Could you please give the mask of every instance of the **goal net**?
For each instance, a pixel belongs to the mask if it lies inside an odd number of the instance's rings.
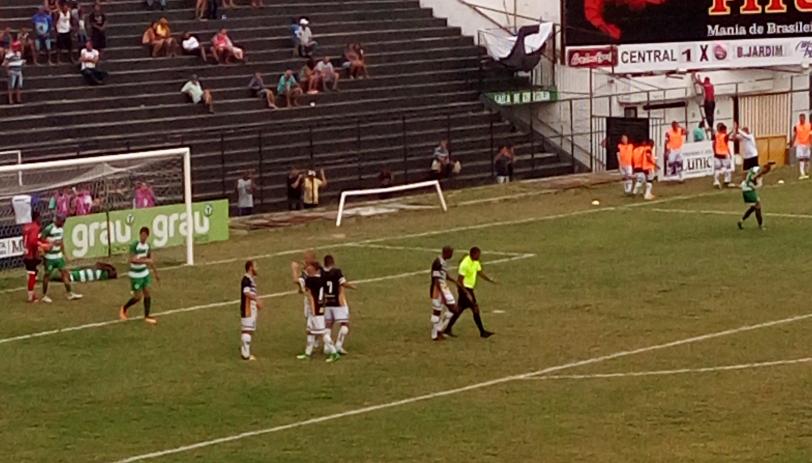
[[[351,190],[342,192],[340,198],[336,221],[336,226],[340,228],[343,218],[347,212],[347,201],[351,198],[362,198],[366,197],[368,201],[374,201],[381,202],[382,198],[387,198],[391,195],[398,193],[429,189],[435,191],[438,200],[443,211],[447,212],[447,206],[443,192],[439,181],[435,180],[427,181],[383,188],[378,188],[359,190]]]
[[[178,259],[190,265],[194,264],[193,241],[193,225],[190,152],[188,148],[30,163],[20,162],[10,165],[7,158],[0,166],[0,272],[22,266],[22,229],[31,219],[33,213],[38,212],[43,227],[59,216],[65,217],[64,247],[69,260],[98,259],[127,253],[129,244],[137,239],[140,226],[150,226],[153,247],[185,245],[185,256]]]

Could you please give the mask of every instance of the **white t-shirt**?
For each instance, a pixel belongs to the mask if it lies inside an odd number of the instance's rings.
[[[758,157],[758,151],[755,138],[753,134],[747,134],[741,131],[737,132],[737,137],[739,140],[743,159],[749,159],[753,158]]]
[[[238,208],[253,208],[253,192],[252,194],[253,180],[247,180],[240,178],[237,183],[238,197]]]
[[[323,61],[319,61],[315,67],[315,70],[327,75],[335,73],[334,72],[334,68],[331,62],[326,63]]]
[[[196,37],[192,36],[182,41],[182,46],[184,50],[188,51],[192,51],[198,49],[200,45],[199,42]]]
[[[99,57],[99,53],[96,49],[89,50],[85,47],[81,52],[80,57],[82,70],[89,69],[93,69],[97,66],[95,62]],[[86,60],[93,60],[91,61],[84,61]]]
[[[305,26],[301,28],[300,41],[303,45],[309,45],[312,43],[313,39],[312,33],[309,27]]]
[[[69,12],[65,13],[60,11],[56,23],[56,32],[62,34],[71,32],[71,13]]]

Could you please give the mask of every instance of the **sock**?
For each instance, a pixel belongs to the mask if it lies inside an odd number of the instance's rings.
[[[801,176],[805,176],[805,170],[806,172],[805,165],[805,161],[800,161],[799,164],[800,174]]]
[[[144,314],[145,318],[149,318],[150,314],[151,306],[151,297],[145,297],[144,300]]]
[[[724,180],[725,184],[730,184],[732,179],[732,170],[730,169],[726,169],[724,173]]]
[[[763,223],[763,219],[761,210],[760,208],[755,210],[756,217],[759,227],[761,227]]]
[[[754,206],[751,206],[742,217],[742,221],[746,221],[753,212],[757,210],[756,209]]]
[[[311,355],[315,345],[315,336],[308,333],[307,338],[307,343],[306,347],[305,354],[309,356]]]
[[[438,335],[442,330],[442,320],[436,313],[431,316],[431,340],[437,339]]]
[[[243,359],[247,359],[251,356],[250,350],[250,346],[252,338],[251,334],[246,333],[242,333],[241,338],[241,355]]]
[[[68,294],[72,293],[71,283],[64,283],[65,289]]]
[[[719,181],[720,171],[715,169],[713,179],[714,177],[714,185],[718,185],[720,183]]]
[[[628,180],[624,181],[624,192],[627,194],[631,194],[633,190],[633,181],[631,180]]]
[[[130,298],[124,306],[124,308],[123,306],[125,312],[132,306],[136,304],[138,301],[138,300],[134,298]]]
[[[448,322],[446,327],[443,332],[450,333],[451,333],[454,325],[460,316],[462,312],[463,311],[457,311],[459,312],[453,314]]]
[[[49,280],[43,280],[43,296],[47,295],[49,283]]]
[[[33,292],[35,288],[36,280],[36,273],[28,273],[27,280],[27,288],[29,292]]]
[[[649,182],[647,182],[646,185],[646,189],[645,194],[646,196],[650,196],[652,193],[653,183]]]
[[[342,349],[347,336],[349,332],[349,327],[346,325],[341,325],[338,332],[336,343],[336,349],[338,350]]]
[[[480,332],[480,334],[484,333],[485,331],[481,318],[480,314],[478,312],[474,312],[474,320],[476,325]]]
[[[322,337],[323,343],[324,343],[325,353],[330,354],[335,354],[336,352],[336,348],[334,344],[330,333],[326,332]]]

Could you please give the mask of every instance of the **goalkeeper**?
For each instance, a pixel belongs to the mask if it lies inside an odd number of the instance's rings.
[[[99,262],[92,266],[84,266],[71,269],[68,269],[69,281],[81,283],[97,281],[109,280],[117,278],[117,270],[113,265],[101,262]],[[56,269],[51,272],[51,279],[56,279],[61,278],[60,270]]]

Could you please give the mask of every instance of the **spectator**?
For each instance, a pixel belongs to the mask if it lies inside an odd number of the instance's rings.
[[[161,41],[164,54],[169,57],[173,57],[177,55],[177,43],[173,37],[172,38],[171,28],[168,21],[165,17],[163,17],[155,23],[154,30],[156,40]]]
[[[266,86],[260,72],[256,72],[252,77],[248,85],[249,89],[254,97],[258,97],[266,102],[267,107],[271,109],[278,109],[275,103],[275,96],[273,91]]]
[[[391,171],[387,168],[383,168],[380,172],[378,176],[378,184],[380,188],[388,188],[394,185],[394,177]],[[391,193],[384,193],[379,195],[379,199],[383,200],[391,198]]]
[[[365,60],[365,53],[360,43],[349,44],[349,50],[345,54],[345,58],[348,59],[350,65],[348,70],[350,78],[369,78],[367,67]]]
[[[195,7],[195,19],[200,21],[204,21],[208,19],[206,15],[207,11],[207,0],[196,0]]]
[[[70,215],[73,199],[71,190],[67,187],[64,187],[61,191],[57,190],[49,202],[49,209],[55,210],[56,216],[66,217]]]
[[[715,98],[715,88],[709,77],[705,77],[701,82],[698,74],[693,75],[695,83],[701,85],[703,97],[704,120],[707,121],[707,125],[712,130],[714,126],[715,110],[716,105]]]
[[[499,151],[494,160],[494,165],[497,183],[501,184],[511,182],[513,175],[513,167],[515,159],[515,154],[513,144],[508,143],[499,147]]]
[[[314,39],[312,32],[309,26],[309,20],[303,16],[299,22],[301,29],[299,40],[299,53],[301,57],[310,57],[314,52],[318,44]]]
[[[163,42],[157,39],[155,31],[156,22],[154,20],[145,30],[143,34],[141,39],[142,45],[146,47],[148,51],[150,56],[156,57],[163,46]]]
[[[205,48],[201,46],[198,37],[188,32],[184,32],[182,37],[181,44],[182,53],[188,55],[199,55],[204,63],[208,60],[206,55]]]
[[[435,147],[431,166],[431,170],[438,179],[446,175],[450,171],[451,161],[450,154],[448,148],[448,142],[446,139],[442,139],[437,147]]]
[[[31,36],[29,28],[22,27],[18,35],[18,40],[21,44],[22,48],[22,55],[24,59],[27,53],[30,56],[32,64],[37,65],[37,56],[36,45],[34,40]]]
[[[288,174],[286,183],[287,189],[287,194],[288,210],[300,210],[302,206],[301,202],[302,200],[302,185],[303,175],[297,168],[292,167]]]
[[[700,142],[706,140],[706,132],[705,123],[703,119],[698,125],[692,132],[692,142]]]
[[[338,91],[338,83],[340,79],[339,73],[335,71],[329,56],[325,56],[316,66],[315,69],[322,81],[325,92],[329,88],[334,91]]]
[[[17,104],[22,104],[21,92],[23,87],[23,70],[24,60],[22,56],[22,44],[18,41],[13,41],[10,46],[4,57],[2,64],[6,70],[8,78],[8,101],[10,105]]]
[[[58,14],[60,11],[60,2],[57,0],[44,0],[44,7],[49,15],[51,16],[52,22],[56,22]]]
[[[87,186],[84,186],[76,189],[74,203],[75,215],[79,216],[91,214],[93,206],[93,200],[91,192]]]
[[[234,45],[225,28],[221,28],[212,38],[211,43],[212,43],[211,52],[215,59],[219,63],[229,63],[232,59],[239,61],[244,62],[244,50]]]
[[[98,69],[97,66],[100,61],[100,55],[98,50],[94,49],[92,41],[88,41],[85,46],[80,55],[81,73],[89,85],[102,85],[109,75],[105,72]]]
[[[71,12],[67,3],[63,3],[57,15],[56,26],[57,37],[56,41],[57,55],[57,63],[62,62],[62,57],[63,53],[67,55],[68,60],[65,62],[75,63],[72,53],[72,37],[73,33]]]
[[[321,169],[318,176],[315,170],[309,170],[302,180],[303,200],[304,209],[311,209],[319,206],[319,193],[321,188],[325,188],[327,186],[327,182],[324,170]]]
[[[157,2],[158,5],[159,3],[160,8],[162,11],[166,9],[167,4],[167,0],[145,0],[146,6],[148,9],[153,10]]]
[[[13,36],[10,27],[6,27],[0,35],[0,52],[4,55],[10,50],[11,44],[13,40]]]
[[[280,78],[277,87],[277,94],[280,96],[284,96],[286,100],[286,107],[299,106],[299,99],[303,93],[301,88],[293,75],[293,71],[291,69],[287,69],[285,73]]]
[[[80,54],[83,46],[89,39],[86,27],[85,15],[84,8],[80,6],[77,2],[74,2],[71,9],[71,16],[75,31],[77,48]]]
[[[156,203],[154,192],[150,185],[144,181],[138,181],[134,190],[133,207],[137,209],[140,208],[147,208],[154,207]]]
[[[255,183],[252,177],[252,171],[246,170],[241,178],[237,182],[236,189],[238,196],[238,211],[240,216],[252,215],[253,209],[254,204],[253,197],[256,191]]]
[[[93,47],[101,53],[106,47],[106,34],[107,20],[106,16],[102,11],[100,3],[97,2],[93,7],[93,11],[90,15],[88,21],[91,27],[90,34],[91,42],[93,43]]]
[[[218,20],[218,4],[217,0],[202,0],[206,2],[206,6],[207,18],[213,20]],[[202,20],[205,20],[204,16],[199,18]]]
[[[314,60],[310,57],[302,67],[299,73],[299,81],[303,92],[310,94],[317,94],[321,86],[320,75],[317,74],[315,70],[316,65]]]
[[[44,51],[46,52],[47,62],[50,66],[52,62],[52,45],[51,36],[53,28],[53,22],[52,17],[46,8],[42,7],[32,18],[33,27],[35,34],[35,43],[37,55],[33,61],[37,62],[40,54]]]
[[[203,89],[197,75],[192,75],[190,80],[185,83],[180,92],[184,94],[190,99],[192,103],[197,104],[201,103],[205,105],[210,113],[213,114],[214,110],[213,95],[209,89]]]
[[[289,31],[291,36],[291,40],[293,44],[293,55],[294,57],[298,55],[300,51],[300,39],[302,30],[298,20],[291,16],[290,21]]]

